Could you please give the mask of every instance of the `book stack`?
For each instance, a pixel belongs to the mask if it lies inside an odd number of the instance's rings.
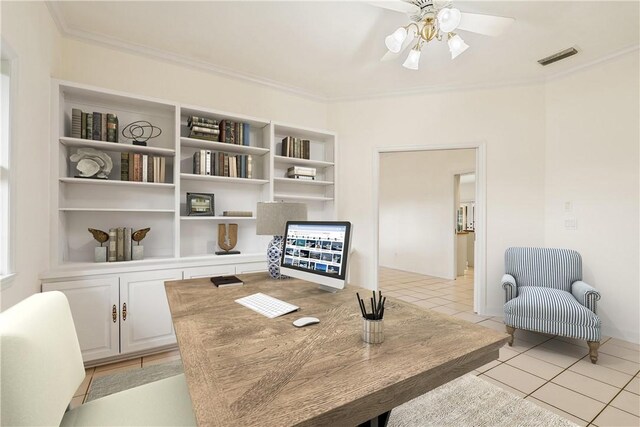
[[[189,116],[187,122],[190,132],[189,137],[192,138],[213,141],[218,141],[220,132],[219,127],[219,123],[217,120],[206,118],[193,116]]]
[[[315,180],[316,174],[316,168],[296,166],[288,167],[287,174],[288,178],[308,180]]]
[[[164,183],[166,176],[166,158],[164,157],[135,153],[121,153],[121,181],[147,182],[156,183]]]
[[[251,217],[253,216],[253,212],[251,211],[224,211],[222,216],[229,217]]]
[[[79,109],[73,107],[72,115],[71,137],[85,139],[112,142],[118,142],[118,137],[119,127],[118,118],[115,114],[94,112],[92,113],[86,113]]]
[[[252,159],[251,155],[237,155],[207,150],[199,150],[194,153],[193,160],[193,173],[199,175],[205,175],[229,177],[244,178],[252,178]]]
[[[220,135],[219,142],[248,146],[250,145],[250,125],[247,123],[235,122],[225,119],[220,122]]]
[[[310,159],[310,140],[302,139],[289,136],[282,139],[281,155],[287,157],[292,157],[306,159]]]
[[[117,228],[110,228],[109,233],[108,262],[127,261],[132,260],[132,228],[119,227]]]

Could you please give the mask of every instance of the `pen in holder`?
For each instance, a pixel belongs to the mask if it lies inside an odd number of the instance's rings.
[[[373,296],[370,301],[372,312],[367,314],[366,305],[357,292],[356,294],[361,312],[363,317],[362,338],[364,342],[372,344],[378,344],[384,342],[384,324],[383,320],[384,312],[384,305],[386,301],[386,297],[383,298],[380,291],[377,300],[375,291],[373,291]]]

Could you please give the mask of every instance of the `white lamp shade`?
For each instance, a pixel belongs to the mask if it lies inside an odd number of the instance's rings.
[[[441,32],[447,33],[451,32],[457,28],[460,23],[461,19],[461,13],[458,9],[454,8],[443,8],[438,12],[437,19],[439,24],[439,28]]]
[[[468,49],[469,47],[459,35],[454,36],[449,38],[448,43],[449,48],[451,53],[452,59],[454,59],[459,55]]]
[[[385,38],[385,44],[388,50],[393,53],[398,53],[401,49],[404,42],[407,36],[407,31],[404,27],[400,27],[391,34]]]
[[[261,202],[257,204],[256,217],[256,235],[284,236],[285,226],[287,221],[305,221],[307,218],[307,208],[306,204],[302,203],[274,202]]]
[[[403,64],[403,67],[413,70],[418,70],[419,66],[419,61],[421,52],[419,51],[421,50],[412,49]]]

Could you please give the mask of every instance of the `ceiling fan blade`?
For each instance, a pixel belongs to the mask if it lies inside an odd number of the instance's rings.
[[[408,30],[407,37],[403,43],[402,47],[398,53],[393,53],[387,50],[387,51],[380,60],[380,61],[384,62],[393,60],[397,58],[411,45],[414,40],[416,36],[416,32],[413,27]]]
[[[368,1],[367,3],[377,7],[408,14],[415,14],[419,12],[420,8],[414,4],[401,0],[382,0],[378,1]]]
[[[457,29],[476,33],[489,36],[499,36],[516,20],[513,18],[502,17],[496,16],[479,14],[462,12],[460,24],[458,25]]]

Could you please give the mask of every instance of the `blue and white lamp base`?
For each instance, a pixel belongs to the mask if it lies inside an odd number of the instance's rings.
[[[268,246],[267,256],[268,262],[268,270],[271,277],[275,279],[284,279],[288,277],[280,274],[280,263],[283,247],[283,243],[284,239],[283,236],[274,236],[270,242]]]

